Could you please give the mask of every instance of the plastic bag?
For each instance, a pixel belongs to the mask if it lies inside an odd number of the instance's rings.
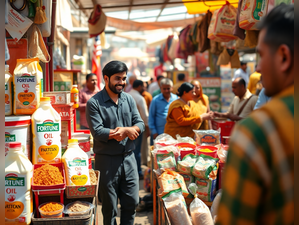
[[[178,133],[176,136],[178,143],[187,143],[194,144],[195,146],[196,143],[193,138],[189,137],[181,137]]]
[[[157,148],[157,145],[162,146],[169,146],[174,145],[178,143],[177,140],[176,140],[171,136],[168,134],[165,133],[158,135],[154,141],[154,147]]]
[[[225,163],[226,161],[228,150],[227,152],[228,148],[228,145],[225,145],[221,144],[216,146],[214,146],[218,148],[217,152],[218,158],[219,156],[219,161]]]
[[[177,166],[178,171],[186,173],[191,175],[192,174],[192,170],[198,158],[198,156],[196,155],[191,154],[187,154],[182,160],[183,161],[178,161]]]
[[[197,186],[195,183],[191,183],[188,187],[189,192],[194,195],[194,200],[191,202],[190,207],[190,211],[192,219],[193,224],[198,225],[214,225],[214,223],[209,209],[205,203],[199,199],[198,198],[196,192],[197,194]]]
[[[196,143],[200,145],[207,145],[212,146],[220,144],[220,129],[216,130],[193,130],[196,135]]]
[[[167,154],[156,154],[156,157],[159,170],[160,169],[169,169],[175,171],[176,171],[176,162],[173,152],[171,152]]]
[[[215,179],[217,176],[218,167],[218,163],[219,159],[209,156],[201,154],[193,167],[192,174],[193,175],[196,177],[205,179],[209,179],[210,178]]]
[[[234,26],[236,21],[237,9],[232,6],[228,1],[226,4],[221,7],[221,8],[214,11],[208,30],[208,38],[215,41],[220,42],[226,42],[237,39],[237,37],[233,35]]]
[[[160,187],[159,195],[162,196],[166,195],[167,194],[172,191],[179,190],[181,191],[185,198],[186,197],[187,197],[189,193],[188,192],[184,179],[179,173],[173,171],[167,170],[158,177],[158,183]]]
[[[214,222],[216,222],[217,212],[218,214],[218,209],[221,198],[222,193],[220,189],[219,191],[216,195],[216,196],[213,201],[211,208],[211,214]]]
[[[170,221],[172,225],[192,225],[191,219],[190,218],[188,214],[186,203],[184,198],[181,192],[172,192],[162,197],[162,198],[169,217]]]
[[[196,178],[195,176],[195,182],[197,186],[197,192],[198,198],[206,202],[211,202],[214,200],[216,193],[216,189],[217,179],[210,179]]]
[[[169,157],[174,157],[174,161],[171,160],[171,162],[173,162],[175,164],[173,169],[175,172],[176,163],[179,157],[179,150],[174,146],[161,147],[160,149],[158,145],[157,148],[152,151],[154,158],[154,167],[156,170],[160,168],[160,169],[164,167],[163,166],[161,163],[159,166],[158,162],[162,161]],[[169,167],[167,168],[172,168],[170,167]]]
[[[192,175],[188,173],[180,172],[178,172],[184,179],[186,186],[188,187],[190,183],[194,183],[195,177]]]

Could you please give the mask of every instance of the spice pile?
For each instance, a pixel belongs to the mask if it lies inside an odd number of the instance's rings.
[[[61,184],[64,182],[63,177],[58,167],[47,164],[44,165],[34,170],[33,178],[34,177],[33,183],[36,185],[54,185]]]
[[[68,206],[68,211],[71,212],[83,212],[89,209],[90,207],[90,205],[89,204],[78,201],[74,202],[69,208]]]
[[[47,215],[51,215],[51,212],[55,212],[60,210],[64,208],[63,207],[62,205],[58,203],[54,203],[50,202],[51,203],[48,203],[44,205],[40,208],[41,211],[46,212],[47,212]]]

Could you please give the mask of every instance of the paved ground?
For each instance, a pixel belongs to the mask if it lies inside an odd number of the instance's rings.
[[[153,223],[153,212],[151,211],[145,211],[141,212],[137,212],[134,224],[137,225],[152,225]],[[103,223],[103,218],[101,210],[101,205],[98,205],[97,211],[99,223],[96,225],[102,225]],[[140,181],[139,184],[140,189],[139,194],[140,197],[142,197],[150,193],[143,190],[143,181]],[[119,207],[117,219],[117,224],[120,224],[120,204]]]

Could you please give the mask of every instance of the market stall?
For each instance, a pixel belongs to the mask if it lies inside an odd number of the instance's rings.
[[[78,132],[76,125],[76,109],[79,103],[78,92],[80,70],[53,69],[53,48],[55,25],[56,0],[51,1],[32,0],[26,1],[7,2],[8,12],[6,27],[7,54],[5,72],[5,209],[5,224],[97,224],[97,217],[98,191],[100,172],[92,169],[92,151],[89,131]]]

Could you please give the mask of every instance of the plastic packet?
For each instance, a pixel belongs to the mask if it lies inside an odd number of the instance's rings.
[[[162,173],[162,175],[158,177],[158,182],[160,189],[159,195],[162,196],[166,195],[167,194],[172,191],[179,190],[181,191],[185,198],[186,197],[187,197],[189,193],[188,192],[184,179],[179,173],[170,170],[166,170],[166,171]]]
[[[167,152],[166,150],[166,153],[154,153],[155,165],[155,169],[170,169],[174,171],[176,171],[176,160],[173,152]]]
[[[196,136],[196,143],[200,145],[205,145],[214,146],[220,144],[220,129],[216,130],[193,130]]]
[[[154,160],[154,165],[155,169],[159,169],[158,165],[158,161],[159,161],[164,158],[166,158],[171,155],[170,152],[172,152],[175,158],[176,163],[179,158],[180,154],[180,153],[177,147],[172,145],[173,146],[163,146],[157,145],[156,148],[153,149],[152,153],[154,157],[155,161]],[[157,159],[157,155],[159,155],[158,157]]]
[[[191,175],[192,174],[192,170],[198,158],[198,156],[196,155],[191,154],[187,154],[182,160],[183,161],[178,161],[177,163],[177,167],[178,171],[186,173]]]
[[[195,183],[191,183],[188,187],[189,192],[193,195],[194,195],[194,199],[191,203],[189,208],[193,224],[204,225],[214,225],[214,223],[209,209],[206,204],[197,197],[197,186]]]
[[[218,163],[217,163],[219,159],[209,156],[202,154],[201,154],[193,167],[192,172],[192,174],[196,177],[205,179],[209,179],[210,178],[215,179],[217,175],[218,167]]]
[[[216,196],[213,201],[211,208],[211,214],[214,222],[216,222],[216,218],[218,213],[218,208],[221,198],[222,192],[220,189],[219,191],[216,195]]]
[[[195,178],[194,177],[194,176],[188,173],[180,172],[178,172],[184,179],[186,186],[188,187],[190,183],[194,183]]]
[[[194,144],[195,146],[196,143],[193,138],[189,137],[181,137],[178,133],[176,136],[178,143],[187,143]]]
[[[225,163],[226,161],[228,150],[227,152],[228,148],[228,145],[225,145],[222,144],[215,146],[218,147],[217,154],[219,158],[219,161]]]
[[[173,191],[175,192],[171,192],[163,197],[162,198],[163,201],[169,217],[170,221],[172,225],[192,225],[191,219],[190,218],[188,214],[186,203],[184,198],[181,192],[179,191]]]
[[[157,148],[157,145],[163,146],[167,146],[174,145],[178,143],[177,140],[176,140],[171,136],[168,134],[165,133],[158,135],[154,141],[154,147]]]

